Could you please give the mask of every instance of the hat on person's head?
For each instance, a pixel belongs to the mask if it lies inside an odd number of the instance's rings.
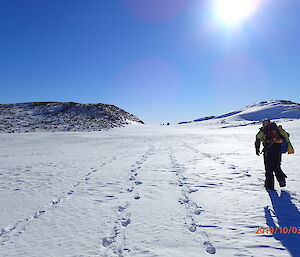
[[[269,124],[271,122],[269,118],[265,118],[262,122],[263,126],[265,126]]]

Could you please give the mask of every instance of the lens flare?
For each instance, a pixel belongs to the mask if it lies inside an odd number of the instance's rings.
[[[249,16],[259,7],[260,1],[261,0],[216,0],[215,5],[215,13],[220,22],[227,24],[236,24],[240,23]]]

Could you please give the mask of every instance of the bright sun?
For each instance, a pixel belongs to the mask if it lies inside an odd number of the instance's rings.
[[[215,5],[216,3],[215,9],[217,18],[223,23],[231,25],[232,24],[238,24],[240,23],[250,15],[258,8],[260,1],[261,0],[216,0]]]

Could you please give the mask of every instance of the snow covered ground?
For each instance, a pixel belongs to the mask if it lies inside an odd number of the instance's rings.
[[[214,256],[227,257],[236,256],[275,257],[300,256],[300,192],[300,161],[298,151],[300,151],[300,121],[291,121],[283,124],[284,128],[291,134],[291,140],[297,152],[293,155],[284,155],[282,166],[288,177],[286,189],[281,190],[276,183],[276,192],[269,193],[263,188],[264,170],[262,157],[255,156],[254,141],[259,125],[224,128],[194,124],[173,126],[151,126],[133,125],[126,128],[117,128],[109,131],[87,132],[0,134],[0,256],[78,256],[98,256],[179,257]],[[297,227],[298,231],[284,231],[289,233],[257,233],[257,227],[276,226],[283,228]]]

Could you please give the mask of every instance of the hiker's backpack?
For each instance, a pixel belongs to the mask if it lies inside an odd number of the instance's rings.
[[[278,127],[278,129],[280,134],[283,141],[281,144],[281,153],[285,153],[289,152],[287,153],[292,154],[294,153],[294,150],[291,144],[289,137],[290,136],[289,133],[284,130],[280,124]]]
[[[267,142],[272,143],[282,143],[283,135],[282,137],[276,124],[276,123],[273,122],[263,127],[263,131],[266,136],[266,138]]]

